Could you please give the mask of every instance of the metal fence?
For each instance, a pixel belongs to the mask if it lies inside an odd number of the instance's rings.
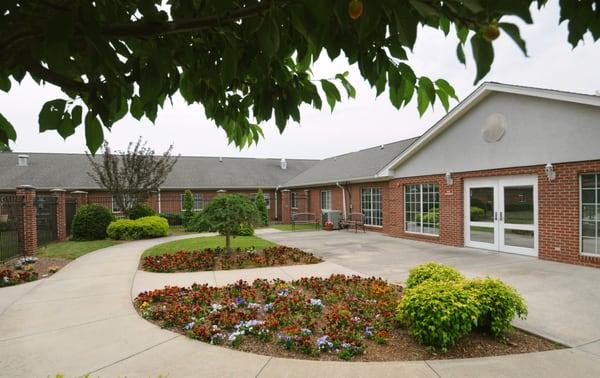
[[[19,255],[21,252],[21,245],[22,241],[19,238],[19,230],[22,226],[23,222],[23,203],[22,198],[12,195],[0,195],[0,262]]]
[[[46,245],[47,244],[58,239],[57,230],[57,201],[55,196],[36,196],[35,202],[36,212],[37,240],[38,246]]]

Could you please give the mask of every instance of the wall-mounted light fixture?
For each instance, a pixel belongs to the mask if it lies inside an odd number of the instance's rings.
[[[545,167],[545,171],[548,181],[554,181],[556,177],[556,173],[552,164],[551,163],[547,163]]]
[[[446,184],[449,186],[451,186],[453,183],[453,179],[450,172],[447,172],[445,175]]]

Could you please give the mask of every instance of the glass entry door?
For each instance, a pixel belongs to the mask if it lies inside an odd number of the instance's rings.
[[[465,245],[473,247],[527,255],[537,256],[537,177],[512,177],[489,179],[474,179],[465,181]]]

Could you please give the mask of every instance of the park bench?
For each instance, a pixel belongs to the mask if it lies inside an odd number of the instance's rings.
[[[307,224],[312,225],[314,224],[316,230],[320,229],[319,228],[319,222],[316,216],[316,214],[312,213],[295,213],[293,214],[292,215],[292,231],[295,231],[295,226],[298,225],[303,225]]]

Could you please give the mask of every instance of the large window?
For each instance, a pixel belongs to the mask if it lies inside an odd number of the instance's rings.
[[[581,252],[587,254],[600,255],[600,174],[587,174],[581,176],[581,210],[580,214],[581,228]]]
[[[193,210],[195,211],[199,211],[203,209],[203,198],[201,193],[193,193],[194,206]],[[181,208],[184,209],[184,194],[181,194]]]
[[[298,207],[298,199],[297,192],[292,192],[290,196],[291,208],[293,209],[297,209]]]
[[[321,210],[331,210],[332,208],[332,192],[329,190],[323,190],[325,191],[321,191],[321,199],[320,197],[321,203]]]
[[[439,188],[437,184],[419,184],[415,185],[405,185],[405,230],[411,232],[435,235],[439,235]]]
[[[362,212],[364,216],[364,221],[366,225],[379,226],[383,226],[382,196],[382,188],[363,188],[361,194],[361,204]]]

